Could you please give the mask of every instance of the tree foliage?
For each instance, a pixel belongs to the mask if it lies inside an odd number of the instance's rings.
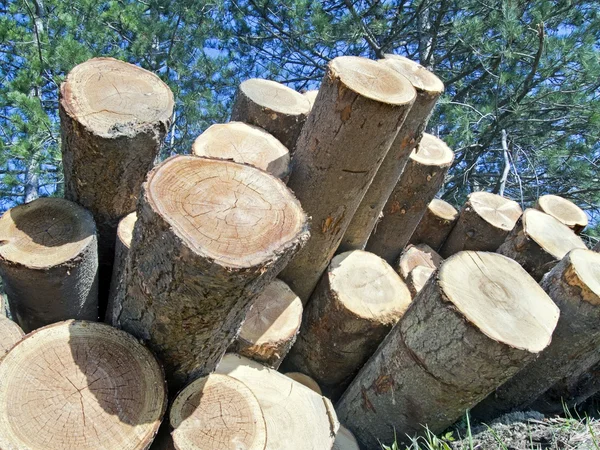
[[[459,205],[470,191],[481,189],[505,194],[527,206],[543,193],[556,193],[575,200],[597,220],[600,213],[600,101],[600,13],[594,1],[450,0],[385,1],[381,0],[345,0],[314,2],[307,0],[143,1],[103,1],[15,0],[0,17],[0,74],[4,80],[0,89],[2,147],[0,151],[0,189],[6,205],[24,200],[33,189],[43,195],[54,192],[61,179],[57,114],[57,87],[71,67],[94,55],[109,55],[136,63],[160,75],[171,86],[177,99],[176,116],[163,156],[188,150],[191,141],[211,123],[225,120],[238,81],[255,76],[276,79],[298,89],[317,87],[329,59],[345,54],[381,57],[386,53],[398,53],[418,61],[435,72],[446,83],[446,91],[430,123],[429,131],[445,139],[456,152],[456,159],[443,191],[444,198]]]

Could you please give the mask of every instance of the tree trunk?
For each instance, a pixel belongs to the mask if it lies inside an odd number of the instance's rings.
[[[135,210],[141,185],[152,165],[168,128],[174,105],[172,92],[157,76],[141,68],[110,58],[95,58],[73,68],[60,88],[59,110],[61,123],[62,153],[65,181],[65,198],[80,204],[91,212],[97,224],[100,267],[101,312],[103,316],[111,278],[117,225],[122,217]]]
[[[578,236],[583,231],[588,224],[588,219],[586,213],[571,201],[555,195],[544,195],[539,198],[533,207],[553,217],[573,230]]]
[[[426,211],[410,239],[409,243],[414,245],[421,244],[426,244],[437,252],[446,240],[458,218],[458,211],[450,204],[440,199],[433,199],[428,206]]]
[[[20,341],[24,335],[24,333],[20,327],[14,322],[6,317],[0,316],[0,361],[16,343]]]
[[[332,261],[310,300],[306,310],[298,339],[284,363],[286,369],[298,371],[309,375],[319,384],[325,395],[335,401],[343,392],[395,323],[401,318],[411,301],[410,293],[398,275],[387,263],[377,256],[360,250],[338,254]]]
[[[117,238],[115,248],[115,261],[114,261],[106,314],[105,322],[117,327],[117,319],[120,313],[120,305],[116,300],[121,290],[124,289],[123,283],[123,279],[128,258],[134,227],[137,220],[137,214],[133,212],[124,217],[119,223],[117,230]]]
[[[238,336],[228,351],[247,357],[272,368],[277,369],[294,344],[301,324],[303,308],[301,300],[283,281],[275,279],[268,285],[253,303],[245,319]]]
[[[473,413],[478,418],[489,420],[503,413],[515,410],[521,411],[561,379],[580,373],[590,366],[582,366],[588,359],[584,356],[594,352],[597,356],[600,343],[600,254],[587,250],[576,249],[563,258],[541,282],[541,286],[560,309],[560,316],[550,344],[535,361],[531,363],[493,393],[474,409]]]
[[[386,55],[386,59],[381,61],[408,79],[415,89],[417,94],[414,102],[390,149],[378,170],[350,223],[338,251],[340,252],[357,249],[364,249],[371,234],[388,199],[392,193],[412,152],[420,142],[434,106],[444,89],[444,85],[437,77],[422,66],[406,58],[395,55]]]
[[[419,293],[430,277],[440,266],[442,259],[432,248],[424,244],[417,245],[409,245],[404,251],[399,258],[396,270],[405,282],[410,291],[413,298]]]
[[[553,217],[534,209],[527,209],[515,227],[497,251],[502,254],[511,258],[520,263],[531,276],[538,281],[548,272],[570,251],[576,248],[586,249],[584,242],[568,227]]]
[[[442,263],[435,281],[427,284],[411,305],[401,321],[395,326],[343,395],[336,408],[341,421],[350,429],[365,448],[377,448],[378,442],[392,442],[395,434],[401,441],[416,434],[423,434],[425,425],[434,434],[440,433],[464,414],[465,410],[473,406],[537,356],[549,343],[558,318],[558,309],[534,280],[514,261],[497,254],[481,252],[461,252]]]
[[[152,171],[143,187],[125,277],[126,288],[117,296],[117,308],[121,309],[118,325],[149,344],[163,362],[170,387],[177,388],[188,380],[210,373],[236,335],[252,301],[289,261],[308,237],[307,219],[298,202],[281,181],[253,167],[228,161],[188,156],[177,156],[168,159]]]
[[[258,363],[234,354],[227,354],[217,367],[216,372],[228,375],[244,383],[253,393],[257,398],[265,418],[267,430],[267,443],[265,450],[295,449],[310,450],[331,450],[336,432],[338,431],[339,425],[335,411],[330,401],[288,377],[278,372],[263,366]]]
[[[445,176],[451,165],[455,155],[442,140],[425,133],[417,149],[412,153],[406,166],[385,205],[382,218],[374,230],[368,241],[366,249],[380,256],[391,264],[395,263],[406,245],[424,214],[429,203],[435,196],[444,183]]]
[[[196,139],[192,147],[192,153],[197,156],[210,157],[232,160],[236,162],[248,164],[263,170],[280,179],[287,180],[290,168],[290,157],[288,149],[278,140],[263,129],[240,122],[232,122],[224,124],[216,124],[211,126]]]
[[[299,136],[307,116],[311,109],[310,102],[305,96],[277,82],[257,78],[244,81],[240,84],[232,110],[231,121],[237,121],[261,127],[276,138],[293,154]]]
[[[353,434],[347,428],[341,425],[336,435],[333,450],[361,450]]]
[[[29,334],[6,355],[0,366],[0,378],[2,385],[0,392],[0,449],[56,450],[75,449],[98,450],[102,449],[143,450],[148,448],[158,429],[166,409],[167,399],[163,372],[152,353],[133,337],[106,324],[71,320],[50,325]]]
[[[397,133],[415,97],[415,91],[408,81],[393,70],[379,62],[357,57],[339,57],[330,62],[320,88],[318,99],[299,138],[296,153],[292,161],[292,173],[288,185],[297,195],[308,215],[312,217],[312,235],[308,244],[282,273],[281,277],[303,301],[307,301],[338,247],[351,219]]]
[[[316,381],[307,375],[300,372],[288,372],[284,374],[290,378],[299,383],[307,387],[322,396],[322,392],[320,387]]]
[[[98,321],[98,261],[96,229],[92,215],[81,207],[67,200],[56,198],[40,198],[30,203],[18,206],[5,213],[0,220],[0,271],[13,317],[26,333],[45,325],[71,318]]]
[[[475,192],[470,194],[460,213],[456,223],[439,253],[444,259],[460,251],[467,250],[486,251],[495,252],[500,246],[514,227],[522,212],[521,208],[516,202],[494,194],[483,192]]]
[[[265,450],[267,439],[265,419],[257,398],[245,384],[227,375],[219,374],[211,374],[205,377],[194,380],[179,393],[171,406],[169,415],[173,441],[177,450],[222,449]]]

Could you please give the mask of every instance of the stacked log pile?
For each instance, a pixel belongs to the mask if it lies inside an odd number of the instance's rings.
[[[423,132],[444,86],[434,74],[408,59],[388,54],[381,62],[351,56],[331,60],[318,90],[300,93],[273,81],[253,79],[240,84],[229,124],[214,124],[198,137],[187,155],[173,156],[152,167],[171,119],[173,94],[154,74],[111,58],[95,58],[74,68],[61,87],[60,107],[66,199],[46,198],[10,209],[0,219],[0,271],[12,319],[0,316],[0,449],[147,449],[163,425],[151,449],[364,450],[429,430],[439,433],[470,409],[482,418],[537,404],[549,412],[563,401],[570,405],[600,390],[596,375],[600,361],[600,254],[587,249],[579,234],[588,223],[584,212],[568,200],[552,195],[541,196],[525,213],[513,200],[486,192],[471,193],[460,211],[437,197],[454,154],[440,138]]]

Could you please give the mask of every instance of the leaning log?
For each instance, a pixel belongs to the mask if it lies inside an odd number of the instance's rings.
[[[256,168],[228,161],[189,156],[177,156],[168,159],[153,170],[144,184],[125,277],[126,288],[117,297],[117,306],[121,311],[117,325],[149,344],[163,362],[170,386],[178,388],[188,380],[210,373],[236,335],[252,301],[289,261],[308,237],[307,219],[299,203],[280,180]]]
[[[293,154],[298,138],[310,109],[310,102],[305,96],[282,84],[273,81],[255,78],[244,81],[240,84],[232,110],[231,121],[238,121],[257,126],[264,129],[276,138]]]
[[[587,355],[597,355],[600,344],[600,255],[590,250],[576,249],[565,256],[542,280],[541,286],[560,309],[560,316],[550,344],[538,358],[497,389],[472,411],[476,417],[487,420],[509,411],[516,410],[521,411],[561,379],[578,374],[589,367],[585,365],[588,359]]]
[[[169,126],[174,104],[173,95],[169,87],[154,74],[136,66],[110,58],[94,58],[73,68],[61,86],[59,104],[65,197],[83,206],[92,213],[98,228],[101,289],[101,301],[106,302],[112,270],[117,225],[122,217],[135,210],[141,185],[154,162]]]
[[[383,215],[370,237],[366,246],[367,250],[380,256],[390,264],[394,264],[400,255],[426,211],[428,205],[435,196],[444,183],[445,176],[453,161],[454,154],[443,141],[425,132],[418,146],[411,155],[397,183],[383,208]]]
[[[303,309],[301,299],[282,281],[276,278],[267,286],[253,302],[236,339],[228,351],[247,357],[270,367],[277,369],[294,344],[301,324]]]
[[[586,213],[580,208],[572,202],[559,196],[553,195],[544,195],[539,198],[534,206],[534,208],[552,216],[573,230],[576,234],[580,234],[588,224],[588,219]]]
[[[312,235],[310,241],[280,276],[303,301],[307,301],[334,254],[352,217],[396,135],[415,97],[415,90],[405,78],[381,63],[363,58],[349,56],[336,58],[330,62],[320,88],[318,99],[299,138],[292,164],[292,173],[288,184],[295,193],[306,211],[312,218]]]
[[[105,324],[82,321],[66,321],[44,327],[28,335],[10,350],[0,365],[0,449],[52,450],[79,449],[99,450],[104,449],[144,450],[149,447],[159,427],[166,408],[167,400],[163,371],[152,353],[132,336]]]
[[[558,309],[538,284],[515,262],[501,255],[482,252],[461,252],[443,262],[435,280],[427,284],[414,301],[402,319],[392,330],[360,372],[338,403],[337,410],[340,420],[350,429],[365,448],[377,448],[379,442],[392,442],[395,435],[401,440],[424,432],[424,425],[434,434],[440,433],[464,414],[465,410],[473,406],[535,358],[548,345],[559,314]]]
[[[409,243],[414,245],[421,244],[426,244],[434,250],[438,252],[447,238],[455,224],[458,217],[458,211],[450,204],[440,199],[433,199],[428,206],[426,211],[410,239]]]
[[[98,320],[98,261],[96,227],[92,215],[82,207],[70,201],[57,198],[40,198],[27,204],[16,206],[5,213],[0,220],[0,269],[12,316],[25,332],[56,322],[68,319]]]
[[[460,251],[466,250],[485,251],[495,252],[504,241],[523,212],[518,203],[495,194],[483,192],[475,192],[470,194],[465,204],[461,210],[457,221],[450,234],[439,252],[442,257],[446,258]]]
[[[309,301],[297,341],[284,363],[286,369],[298,371],[309,375],[319,384],[325,395],[335,401],[343,392],[392,327],[402,316],[410,304],[411,298],[409,290],[394,270],[382,259],[373,254],[359,250],[338,254],[332,261]]]
[[[527,209],[515,227],[497,251],[502,254],[511,258],[518,262],[538,281],[548,272],[570,251],[577,248],[586,249],[585,243],[573,231],[553,217],[549,215],[534,209]]]
[[[419,293],[430,277],[440,266],[442,259],[433,249],[425,244],[408,245],[399,258],[396,270],[405,282],[410,291],[413,298]]]
[[[387,154],[380,166],[351,221],[340,245],[339,252],[365,248],[370,235],[375,227],[390,195],[391,195],[412,152],[420,142],[433,109],[437,100],[444,90],[444,86],[438,77],[419,64],[399,55],[387,55],[381,62],[406,77],[416,90],[416,98],[407,116]]]
[[[230,122],[225,124],[213,124],[194,141],[192,148],[192,153],[197,156],[209,157],[232,160],[236,162],[248,164],[263,170],[286,181],[289,175],[290,157],[288,149],[278,140],[268,132],[258,127],[239,122]]]
[[[8,318],[0,315],[0,361],[13,346],[21,340],[24,335],[24,333],[20,327],[14,322]]]

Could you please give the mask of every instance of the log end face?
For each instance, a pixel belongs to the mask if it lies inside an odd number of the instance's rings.
[[[511,231],[522,214],[521,207],[516,202],[492,193],[482,192],[475,192],[470,194],[467,203],[472,209],[476,213],[484,220],[493,226],[502,230]]]
[[[424,92],[432,96],[438,96],[442,94],[444,90],[444,83],[433,73],[420,64],[405,57],[393,54],[385,54],[382,61],[400,73],[408,79],[418,91]]]
[[[428,166],[449,167],[452,163],[454,159],[454,152],[440,139],[428,133],[423,133],[423,137],[415,150],[410,154],[410,159],[422,165]]]
[[[0,316],[0,361],[8,351],[17,343],[21,340],[24,335],[23,330],[16,323],[4,316]]]
[[[261,107],[274,112],[284,114],[288,116],[298,116],[305,117],[309,112],[311,108],[310,102],[305,96],[282,84],[274,81],[262,79],[255,78],[243,81],[239,88],[242,93],[254,103]]]
[[[134,227],[137,220],[137,212],[132,212],[123,218],[119,223],[117,230],[117,236],[123,245],[128,249],[130,248],[133,232]]]
[[[430,203],[428,207],[429,211],[438,218],[451,222],[457,219],[458,215],[458,212],[452,205],[445,201],[440,199],[433,199]]]
[[[565,272],[564,277],[569,285],[578,287],[581,291],[581,300],[600,307],[600,254],[590,250],[577,248],[571,251],[566,257],[569,261],[569,267]]]
[[[574,203],[562,197],[554,195],[544,195],[539,198],[536,204],[536,208],[554,217],[562,223],[572,229],[578,234],[588,225],[588,218],[585,212]]]

